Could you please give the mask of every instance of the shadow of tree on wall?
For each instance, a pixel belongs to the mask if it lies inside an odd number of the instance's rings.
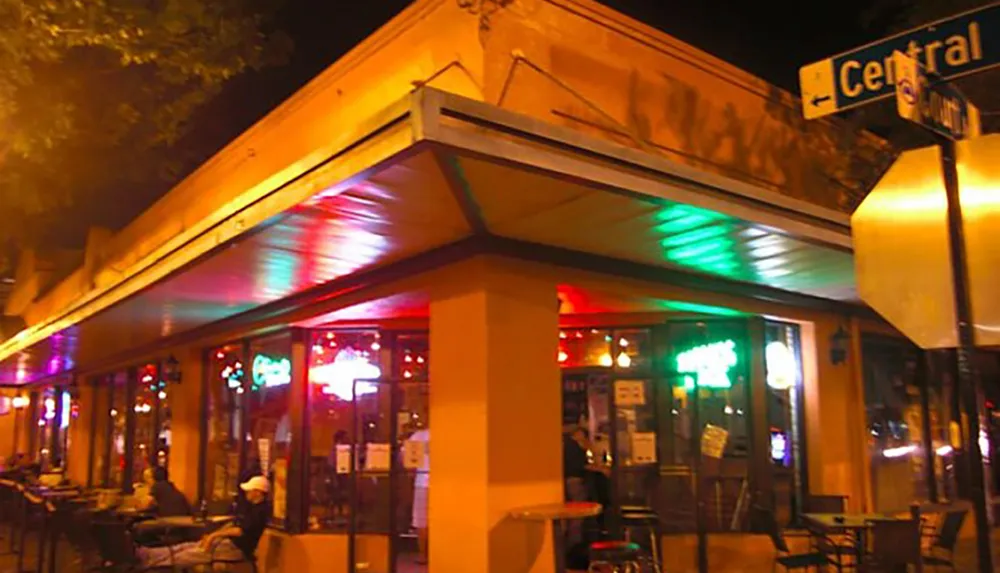
[[[819,205],[850,213],[887,167],[893,156],[886,144],[847,121],[804,121],[798,100],[772,85],[763,93],[758,86],[744,85],[712,70],[683,69],[683,63],[678,66],[677,74],[621,66],[567,46],[552,46],[550,74],[565,86],[536,74],[517,74],[511,89],[522,93],[504,105],[515,111],[546,114],[551,121],[623,144],[649,148],[680,162]],[[681,72],[698,79],[698,84],[677,77]],[[549,107],[540,110],[541,100]]]

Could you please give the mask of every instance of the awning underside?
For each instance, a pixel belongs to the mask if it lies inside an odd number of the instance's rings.
[[[278,216],[147,289],[0,363],[0,384],[24,384],[82,367],[88,369],[111,357],[252,309],[360,271],[387,265],[476,234],[488,234],[606,256],[655,267],[675,269],[841,301],[855,301],[852,255],[841,245],[821,245],[812,238],[800,239],[774,224],[773,213],[757,220],[626,189],[614,189],[583,174],[571,177],[522,163],[509,156],[491,156],[451,144],[416,142],[413,151],[386,160],[368,178],[345,189],[331,185],[310,200]],[[647,183],[667,189],[674,183],[647,172]],[[489,134],[477,126],[474,137],[511,139],[510,134]],[[595,160],[591,169],[615,170]],[[537,153],[557,153],[534,144]],[[447,129],[464,129],[451,123]]]

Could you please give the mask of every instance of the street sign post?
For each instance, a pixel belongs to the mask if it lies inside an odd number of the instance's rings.
[[[954,140],[978,136],[981,132],[980,115],[978,109],[956,88],[947,82],[928,77],[918,61],[897,50],[894,55],[893,62],[894,66],[897,109],[900,116],[920,125],[941,136]]]
[[[978,112],[948,80],[1000,65],[1000,1],[993,4],[949,18],[805,66],[800,69],[800,83],[804,117],[813,119],[896,95],[900,115],[933,131],[938,136],[947,208],[947,228],[957,340],[955,390],[963,398],[966,428],[964,450],[970,471],[968,493],[974,508],[979,569],[980,573],[991,573],[993,569],[990,510],[992,504],[982,453],[978,445],[983,411],[982,387],[972,365],[976,344],[970,296],[966,245],[954,140],[978,135]]]
[[[894,94],[895,82],[893,55],[898,50],[921,62],[929,74],[936,74],[946,81],[1000,65],[1000,2],[992,4],[863,46],[802,67],[800,71],[800,84],[804,116],[808,119],[813,119],[889,97]]]

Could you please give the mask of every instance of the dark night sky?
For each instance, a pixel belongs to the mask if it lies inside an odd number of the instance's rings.
[[[797,91],[797,69],[801,65],[878,38],[879,32],[861,28],[861,13],[872,0],[841,0],[836,3],[775,0],[603,0],[605,4],[732,63],[787,89]],[[244,76],[234,81],[223,96],[201,114],[209,121],[193,135],[223,145],[390,19],[408,4],[408,0],[331,1],[327,0],[286,0],[286,5],[277,24],[295,39],[295,50],[287,66]]]
[[[872,0],[841,0],[836,3],[775,0],[603,0],[605,4],[792,91],[797,91],[797,67],[880,37],[880,31],[863,29],[861,14]],[[204,161],[403,9],[411,0],[287,0],[274,25],[292,36],[296,47],[287,65],[242,75],[231,82],[220,96],[196,113],[193,130],[179,143],[186,156]],[[141,190],[133,188],[116,199],[120,209],[99,209],[74,218],[81,226],[67,234],[83,236],[87,222],[119,228],[139,214],[169,188],[153,185]]]

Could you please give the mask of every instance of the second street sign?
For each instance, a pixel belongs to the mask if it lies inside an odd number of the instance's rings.
[[[897,107],[900,116],[916,123],[938,134],[956,140],[979,136],[981,130],[979,111],[958,89],[946,82],[929,78],[917,61],[901,52],[895,52],[894,61]]]
[[[890,37],[856,49],[804,66],[800,70],[800,83],[804,114],[807,119],[813,119],[891,96],[895,93],[893,53],[899,51],[918,61],[930,73],[947,80],[1000,65],[1000,1],[993,4]]]

